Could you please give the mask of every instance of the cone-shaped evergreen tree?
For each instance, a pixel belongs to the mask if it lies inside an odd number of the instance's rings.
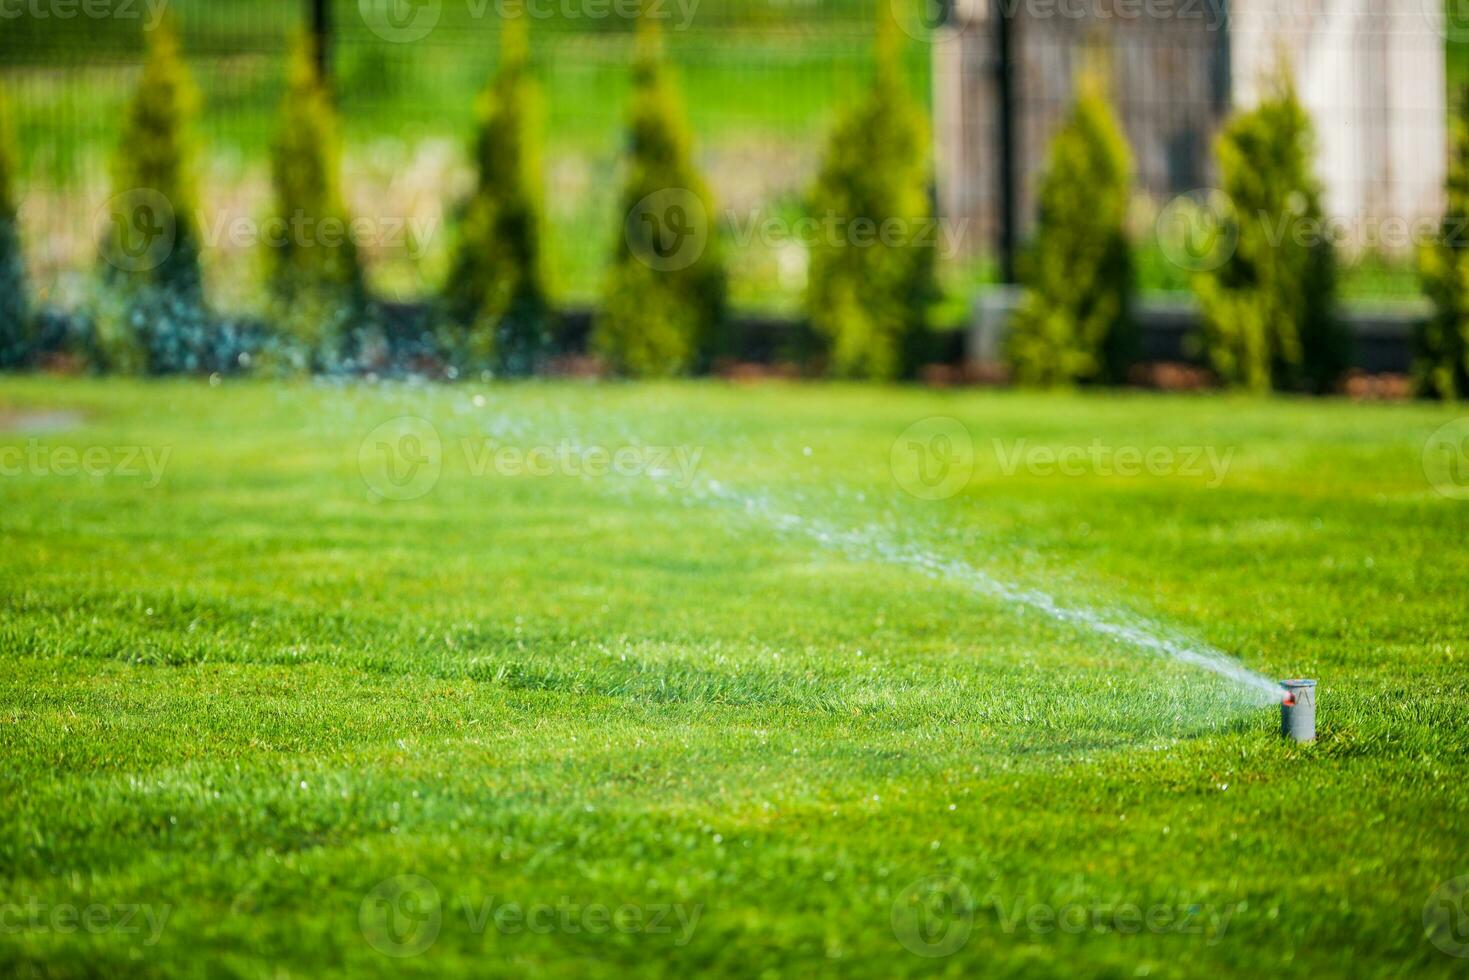
[[[329,93],[319,73],[315,37],[303,33],[294,45],[289,63],[289,78],[271,158],[275,213],[267,240],[272,317],[278,327],[304,346],[319,367],[333,367],[354,349],[354,334],[366,329],[368,301],[361,267],[340,185],[341,149],[337,116]]]
[[[1434,305],[1434,315],[1419,329],[1416,339],[1415,376],[1421,393],[1448,401],[1469,395],[1469,88],[1461,90],[1451,131],[1450,158],[1445,190],[1445,212],[1438,240],[1421,251],[1420,262],[1425,291]]]
[[[1134,281],[1131,252],[1125,226],[1131,193],[1131,161],[1128,147],[1107,99],[1104,82],[1097,73],[1084,74],[1070,117],[1051,143],[1049,165],[1040,183],[1038,223],[1034,239],[1019,273],[1025,291],[1010,334],[1008,353],[1016,380],[1022,384],[1055,385],[1081,381],[1121,382],[1134,355],[1136,338],[1130,312]]]
[[[114,190],[122,196],[139,192],[158,194],[169,213],[155,213],[153,226],[145,224],[149,215],[131,214],[132,227],[113,230],[128,241],[118,243],[121,255],[135,255],[142,244],[157,244],[157,235],[172,236],[172,245],[156,266],[151,263],[156,253],[137,263],[123,263],[129,281],[154,284],[182,298],[202,300],[202,279],[199,262],[200,239],[196,225],[197,201],[195,178],[196,149],[192,137],[192,124],[198,109],[198,94],[184,64],[172,17],[165,17],[147,35],[146,55],[140,84],[129,107],[114,166]]]
[[[811,210],[817,222],[833,222],[838,234],[819,236],[811,252],[806,308],[813,327],[829,346],[829,369],[838,376],[888,379],[911,372],[927,330],[928,308],[937,296],[934,246],[920,233],[932,219],[927,129],[924,114],[907,93],[902,80],[895,27],[887,2],[879,3],[875,77],[866,98],[836,124],[811,199]],[[895,222],[904,231],[899,236],[858,234],[860,228],[890,228]]]
[[[164,373],[200,369],[209,352],[211,326],[204,310],[191,123],[197,108],[197,95],[183,62],[172,18],[166,17],[146,34],[146,56],[139,85],[127,111],[113,170],[114,196],[109,203],[108,225],[102,243],[107,283],[114,288],[97,317],[101,354],[106,368]]]
[[[31,324],[19,230],[19,204],[16,190],[16,160],[9,109],[4,90],[0,87],[0,370],[22,366],[30,356],[31,340]]]
[[[662,61],[661,38],[655,21],[645,16],[639,21],[629,122],[626,181],[621,199],[617,244],[602,307],[594,329],[593,346],[617,371],[637,377],[681,374],[708,361],[717,348],[725,312],[726,282],[709,194],[693,166],[682,110]]]
[[[1315,138],[1311,119],[1299,100],[1287,69],[1280,69],[1258,107],[1236,114],[1227,124],[1217,143],[1222,188],[1233,209],[1224,219],[1236,244],[1232,256],[1218,268],[1194,277],[1203,316],[1203,346],[1213,368],[1225,383],[1259,391],[1271,388],[1328,390],[1339,377],[1347,361],[1347,338],[1335,316],[1336,257],[1329,236],[1296,234],[1299,229],[1323,228],[1322,186],[1314,174]]]
[[[452,330],[448,346],[468,367],[493,368],[508,375],[529,375],[551,347],[550,309],[543,271],[543,233],[538,91],[531,76],[526,18],[514,17],[502,20],[501,63],[493,81],[481,97],[474,154],[478,172],[476,191],[466,207],[462,234],[444,299]]]

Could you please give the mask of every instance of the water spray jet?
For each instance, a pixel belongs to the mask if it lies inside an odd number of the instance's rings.
[[[1315,714],[1316,680],[1282,680],[1281,685],[1285,692],[1281,704],[1281,731],[1284,738],[1303,743],[1314,742],[1316,735]]]

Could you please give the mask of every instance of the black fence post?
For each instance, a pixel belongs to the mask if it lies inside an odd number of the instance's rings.
[[[1002,281],[1014,284],[1017,280],[1017,217],[1019,205],[1016,177],[1016,144],[1013,83],[1014,29],[1011,12],[1012,5],[1005,0],[994,0],[996,93],[999,146],[999,245]]]
[[[329,85],[331,38],[332,29],[331,20],[331,0],[307,0],[311,9],[311,28],[315,43],[315,51],[319,76]]]

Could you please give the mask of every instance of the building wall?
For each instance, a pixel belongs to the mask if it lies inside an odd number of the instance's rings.
[[[1044,166],[1047,143],[1067,112],[1080,70],[1099,64],[1111,81],[1113,95],[1135,157],[1140,189],[1156,201],[1217,183],[1212,144],[1232,105],[1248,106],[1257,99],[1264,74],[1286,57],[1319,130],[1318,168],[1328,191],[1328,208],[1354,240],[1371,242],[1388,218],[1410,219],[1437,214],[1446,156],[1444,58],[1441,16],[1432,0],[1157,0],[1076,0],[1067,3],[1005,0],[1014,7],[1012,46],[1019,215],[1022,238],[1033,223],[1036,178]],[[999,136],[993,1],[957,0],[952,24],[936,42],[934,79],[940,203],[949,218],[963,222],[970,251],[993,253],[998,236]]]
[[[1446,163],[1446,92],[1443,5],[1429,0],[1232,0],[1234,100],[1240,106],[1254,105],[1271,74],[1284,59],[1291,67],[1299,94],[1317,123],[1318,173],[1325,184],[1328,210],[1360,244],[1373,245],[1378,237],[1392,238],[1392,229],[1381,227],[1387,219],[1414,220],[1439,214]]]

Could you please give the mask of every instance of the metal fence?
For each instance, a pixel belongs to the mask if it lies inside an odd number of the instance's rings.
[[[969,223],[971,248],[1022,241],[1034,221],[1037,181],[1046,164],[1049,140],[1067,116],[1081,71],[1093,70],[1105,79],[1133,154],[1140,197],[1134,237],[1158,261],[1157,224],[1176,195],[1201,195],[1218,185],[1215,141],[1230,112],[1256,104],[1264,77],[1286,67],[1317,127],[1317,172],[1324,183],[1329,220],[1319,231],[1341,245],[1349,259],[1398,264],[1405,289],[1417,289],[1409,266],[1416,242],[1432,230],[1440,208],[1446,156],[1446,62],[1460,37],[1434,0],[956,0],[935,39],[934,91],[940,194],[946,212]],[[1152,277],[1186,289],[1188,265],[1162,263]]]

